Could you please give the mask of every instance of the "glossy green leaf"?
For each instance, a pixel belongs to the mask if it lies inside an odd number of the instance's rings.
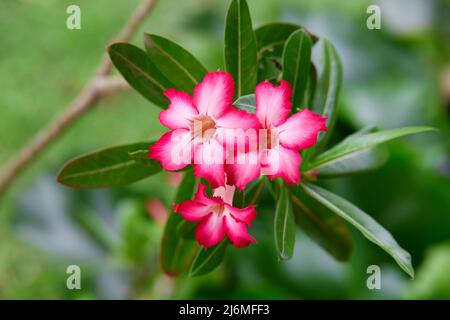
[[[234,195],[233,202],[233,206],[238,208],[242,208],[247,207],[251,205],[257,205],[259,199],[264,189],[265,181],[263,177],[261,177],[248,184],[246,188],[242,191],[236,190]]]
[[[387,161],[388,155],[387,147],[384,145],[378,145],[374,147],[370,147],[357,152],[352,153],[344,157],[338,158],[333,161],[326,163],[315,168],[319,176],[325,178],[330,178],[373,170],[379,168]],[[355,139],[366,134],[377,131],[375,127],[371,126],[368,126],[346,137],[341,143],[346,142],[350,142]]]
[[[313,198],[297,186],[290,187],[292,205],[296,223],[312,240],[318,244],[339,261],[346,261],[349,259],[352,247],[352,240],[350,232],[347,226],[341,217],[337,216],[335,213]]]
[[[304,29],[300,26],[295,24],[287,23],[270,23],[257,28],[255,32],[258,48],[258,59],[261,59],[264,55],[275,56],[281,57],[282,52],[286,41],[292,33],[299,29]],[[316,36],[309,34],[312,39],[314,44],[318,40]]]
[[[277,249],[280,259],[284,260],[289,259],[293,256],[295,241],[295,234],[296,230],[295,225],[294,215],[292,207],[287,188],[283,184],[280,190],[280,194],[277,203],[275,212],[274,227],[276,249]]]
[[[317,144],[302,153],[303,160],[303,164],[307,164],[312,157],[326,145],[329,138],[333,131],[335,121],[336,121],[338,110],[338,99],[343,75],[342,74],[342,65],[338,53],[332,44],[325,39],[323,43],[323,69],[319,78],[315,92],[315,98],[312,104],[311,109],[315,112],[328,117],[327,126],[328,130],[325,132],[320,132]]]
[[[250,183],[246,188],[244,192],[244,203],[243,207],[246,207],[250,205],[257,205],[259,199],[264,189],[265,184],[265,180],[262,176],[260,178]]]
[[[293,106],[294,110],[299,111],[301,107],[311,109],[311,107],[313,103],[315,97],[317,85],[317,70],[314,64],[314,63],[311,62],[310,69],[307,86],[305,94],[305,101],[302,106]]]
[[[256,29],[255,32],[258,50],[258,58],[261,59],[264,55],[268,54],[272,56],[281,56],[284,46],[286,41],[293,32],[303,27],[295,24],[287,23],[271,23],[262,26]]]
[[[259,61],[258,70],[258,83],[263,82],[267,80],[273,82],[277,82],[281,77],[282,65],[280,61],[280,58],[270,57],[264,57]]]
[[[403,136],[436,130],[430,127],[405,127],[403,128],[391,129],[365,134],[355,136],[350,139],[346,139],[332,148],[319,155],[309,163],[308,168],[310,169],[314,169],[335,163],[343,157],[348,157],[354,153],[357,153],[372,147]]]
[[[197,59],[193,55],[177,44],[165,38],[151,34],[145,34],[144,42],[148,54],[160,70],[173,84],[176,89],[192,93],[194,88],[197,83],[201,82],[207,71]]]
[[[234,78],[236,90],[236,97],[252,93],[256,87],[258,63],[257,62],[257,49],[256,38],[252,27],[252,23],[249,10],[245,0],[233,0],[229,8],[226,19],[225,36],[225,60],[226,68]]]
[[[308,34],[303,30],[300,29],[292,33],[285,43],[283,54],[283,69],[282,78],[287,81],[291,85],[293,93],[293,106],[297,107],[302,105],[304,101],[305,89],[306,91],[311,65],[311,57],[312,41]]]
[[[195,239],[195,231],[196,223],[190,222],[186,220],[184,220],[178,225],[177,229],[177,233],[182,237],[186,239]]]
[[[129,153],[147,148],[153,143],[149,142],[141,142],[98,150],[98,151],[86,154],[71,160],[65,164],[58,174],[57,181],[69,187],[85,189],[113,187],[129,184],[150,176],[162,170],[158,162],[150,160],[146,163],[130,157]]]
[[[242,96],[235,100],[233,104],[235,106],[239,109],[244,110],[250,113],[255,114],[256,112],[256,99],[254,94],[250,94],[248,95]]]
[[[130,158],[134,159],[144,164],[150,164],[154,161],[153,160],[149,158],[149,149],[147,148],[148,149],[137,150],[129,153]]]
[[[169,101],[162,93],[173,85],[170,82],[160,71],[144,51],[137,47],[126,43],[117,43],[112,45],[108,48],[108,52],[114,65],[130,85],[131,86],[151,102],[161,107],[167,107]]]
[[[388,152],[386,146],[382,145],[376,147],[364,149],[358,152],[353,152],[346,156],[338,158],[333,161],[328,162],[320,166],[313,168],[319,172],[318,173],[318,177],[329,178],[338,177],[358,173],[374,170],[379,168],[388,160]]]
[[[412,277],[414,277],[414,271],[411,262],[411,258],[410,254],[400,247],[391,234],[380,225],[369,215],[348,201],[324,189],[312,184],[302,185],[303,190],[318,201],[344,219],[355,227],[368,239],[379,246],[390,255],[391,255],[398,264],[406,273]]]
[[[194,260],[192,263],[189,273],[190,277],[200,276],[208,273],[214,270],[218,266],[219,266],[224,259],[226,253],[226,249],[228,245],[228,240],[224,240],[216,245],[207,249],[200,247]]]
[[[329,118],[327,125],[328,129],[321,139],[326,140],[328,136],[332,133],[338,110],[338,100],[343,76],[342,65],[338,54],[334,46],[325,39],[323,45],[323,69],[316,90],[316,98],[313,104],[313,110]]]
[[[178,230],[185,220],[178,214],[172,213],[167,221],[162,238],[161,249],[161,264],[163,269],[167,274],[176,275],[186,271],[189,267],[195,255],[197,249],[197,245],[195,241],[187,239],[179,234]],[[195,192],[197,182],[192,171],[187,171],[177,191],[174,201],[174,203],[179,203],[183,201],[190,200],[193,196]]]

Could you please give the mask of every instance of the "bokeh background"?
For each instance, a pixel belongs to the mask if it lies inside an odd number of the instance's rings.
[[[79,191],[68,189],[55,183],[55,175],[63,163],[74,156],[106,146],[157,138],[164,130],[157,120],[158,109],[132,90],[105,99],[91,112],[87,114],[30,166],[0,201],[0,298],[21,299],[145,298],[149,299],[172,298],[379,299],[450,299],[450,0],[314,0],[248,0],[255,26],[277,21],[295,22],[305,26],[312,32],[333,42],[341,55],[345,74],[335,141],[366,125],[376,125],[383,129],[411,125],[429,125],[439,128],[439,134],[424,134],[389,143],[390,160],[378,171],[327,181],[327,187],[358,205],[391,231],[400,244],[412,254],[417,274],[415,280],[409,279],[385,253],[353,230],[353,252],[348,263],[339,263],[298,231],[295,256],[291,261],[279,263],[274,249],[271,222],[274,206],[267,195],[259,208],[260,218],[252,231],[259,244],[240,250],[229,250],[225,263],[211,274],[198,278],[168,278],[159,268],[158,253],[166,209],[170,204],[179,177],[162,173],[130,186],[111,190]],[[138,4],[138,0],[0,0],[0,167],[4,165],[39,129],[46,126],[79,92],[103,56],[106,43],[115,35]],[[223,69],[223,40],[224,20],[229,0],[161,0],[132,41],[141,48],[143,31],[160,34],[181,44],[199,58],[209,70]],[[82,290],[66,289],[66,268],[74,263],[82,269]],[[380,264],[382,272],[382,290],[367,290],[367,265]],[[74,3],[81,7],[81,30],[67,30],[66,25],[66,7]],[[381,7],[382,30],[367,30],[367,8],[372,3]]]

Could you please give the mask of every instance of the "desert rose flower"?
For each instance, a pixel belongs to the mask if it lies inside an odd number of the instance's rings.
[[[213,197],[208,197],[206,193],[206,186],[200,183],[193,200],[185,201],[179,204],[174,204],[174,211],[180,214],[185,220],[198,223],[195,230],[195,237],[199,244],[207,248],[215,245],[222,241],[225,237],[229,238],[235,247],[244,247],[256,241],[247,231],[247,227],[251,225],[251,222],[256,216],[255,206],[251,206],[241,209],[232,206],[232,201],[235,188],[228,185],[215,189]]]
[[[327,118],[305,109],[290,116],[292,92],[290,85],[285,81],[281,81],[280,85],[276,86],[267,81],[258,84],[255,91],[256,103],[256,115],[260,124],[258,140],[258,148],[249,149],[244,152],[234,154],[234,163],[226,164],[226,171],[229,183],[233,184],[239,189],[243,189],[251,181],[263,174],[267,174],[270,179],[278,177],[284,179],[287,185],[298,183],[300,179],[299,167],[301,162],[299,151],[313,146],[317,142],[318,132],[327,130],[326,125]]]
[[[186,92],[170,89],[163,93],[170,99],[170,104],[167,110],[162,111],[159,115],[160,122],[171,131],[163,135],[154,145],[149,148],[149,157],[160,162],[164,170],[180,170],[189,164],[193,164],[195,177],[206,179],[214,189],[225,184],[224,164],[225,160],[225,143],[223,138],[224,132],[231,129],[240,128],[245,130],[249,128],[257,128],[258,122],[255,116],[245,111],[235,109],[232,105],[234,94],[234,80],[228,72],[213,72],[206,75],[202,81],[195,87],[192,99]]]

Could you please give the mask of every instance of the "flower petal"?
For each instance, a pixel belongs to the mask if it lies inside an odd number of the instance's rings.
[[[236,221],[245,223],[249,226],[251,226],[251,221],[256,217],[257,213],[254,205],[249,206],[245,208],[237,208],[227,204],[225,204],[225,208],[229,211],[231,215]]]
[[[223,222],[223,217],[218,215],[214,213],[210,213],[207,217],[202,220],[197,226],[195,230],[195,237],[199,244],[204,246],[206,248],[213,246],[223,240],[225,236],[225,232]]]
[[[173,130],[181,128],[190,129],[192,120],[198,113],[197,109],[193,105],[191,97],[187,93],[173,89],[168,89],[163,93],[170,99],[170,104],[167,110],[160,112],[159,117],[160,122],[166,127]]]
[[[225,166],[225,170],[227,175],[227,183],[234,185],[240,190],[243,190],[246,186],[249,183],[260,176],[261,171],[258,152],[238,152],[233,161],[227,161]]]
[[[182,129],[178,129],[175,131],[167,132],[153,145],[149,147],[149,158],[154,159],[160,162],[164,170],[178,170],[183,168],[192,162],[192,148],[191,135],[189,130]]]
[[[174,212],[179,213],[186,221],[196,222],[200,221],[213,211],[211,211],[211,206],[209,205],[199,203],[195,201],[189,200],[190,201],[185,201],[178,204],[174,204]]]
[[[210,183],[212,188],[217,188],[225,185],[224,166],[224,149],[222,145],[214,139],[209,139],[211,140],[196,144],[194,155],[194,173],[195,177],[200,178],[204,178]]]
[[[211,116],[217,119],[231,107],[232,102],[234,95],[234,80],[228,72],[217,72],[208,73],[201,82],[194,88],[193,101],[199,113],[202,114]]]
[[[221,204],[225,203],[230,205],[233,203],[233,199],[235,190],[235,187],[231,185],[226,184],[225,187],[220,187],[214,190],[214,194],[213,195],[214,199],[221,198],[222,200]]]
[[[207,205],[210,204],[208,205],[214,204],[210,198],[208,196],[206,192],[206,186],[203,184],[199,183],[198,188],[194,196],[194,200],[199,203]]]
[[[307,109],[305,109],[288,118],[286,121],[277,128],[280,142],[283,146],[293,149],[300,150],[311,147],[317,142],[318,134],[321,131],[327,131],[326,122],[327,118],[313,112]]]
[[[261,124],[265,128],[269,128],[272,126],[277,126],[285,121],[291,110],[292,102],[291,103],[292,93],[291,87],[288,82],[282,80],[279,86],[276,86],[267,81],[258,84],[255,90],[256,102],[256,114]]]
[[[280,145],[272,149],[266,151],[261,160],[262,164],[262,173],[267,175],[271,179],[278,177],[280,177],[284,179],[287,185],[298,184],[300,180],[300,174],[299,169],[301,161],[301,157],[299,153],[295,150],[286,148]]]
[[[227,236],[232,242],[235,247],[239,248],[248,246],[251,243],[256,241],[247,231],[247,227],[245,223],[236,221],[236,220],[229,216],[224,216],[224,226],[225,232]]]
[[[247,112],[243,110],[238,110],[231,107],[229,110],[216,119],[216,124],[217,122],[217,127],[222,128],[236,128],[247,129],[252,128],[256,130],[259,126],[259,122],[257,117],[253,114]]]

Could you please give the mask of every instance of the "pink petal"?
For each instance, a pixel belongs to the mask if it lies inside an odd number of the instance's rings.
[[[217,127],[222,128],[238,128],[247,129],[252,128],[256,130],[259,126],[259,122],[257,117],[253,114],[247,112],[243,110],[238,110],[231,107],[228,111],[223,114],[218,118],[216,120]]]
[[[219,72],[208,73],[201,82],[195,87],[193,97],[194,104],[200,114],[209,115],[216,119],[231,108],[232,101],[234,96],[234,80],[228,72]]]
[[[327,118],[317,114],[307,109],[305,109],[288,118],[286,121],[277,128],[281,144],[286,147],[293,149],[300,150],[311,147],[317,142],[318,134],[321,131],[327,131],[326,122]]]
[[[226,184],[225,187],[220,187],[214,190],[214,192],[213,196],[216,198],[218,197],[222,199],[222,203],[231,204],[233,203],[233,199],[235,190],[235,187],[231,185]]]
[[[267,81],[257,84],[255,91],[256,101],[256,114],[262,126],[269,129],[272,126],[277,126],[285,121],[285,120],[291,111],[291,105],[292,91],[289,83],[285,81],[281,81],[280,85],[276,86]]]
[[[257,145],[259,122],[256,116],[247,112],[242,110],[230,109],[216,121],[217,128],[216,133],[216,139],[230,150],[244,150],[249,144],[251,140],[255,145]]]
[[[194,196],[194,200],[199,203],[202,204],[208,205],[221,204],[216,202],[215,199],[211,199],[210,196],[209,198],[206,192],[206,186],[203,184],[199,183],[197,191]]]
[[[166,127],[173,130],[181,128],[190,129],[193,118],[199,113],[193,105],[191,97],[187,93],[173,89],[168,89],[163,93],[170,99],[170,103],[169,108],[159,113],[159,118],[160,122]]]
[[[213,246],[223,240],[225,236],[225,232],[223,222],[223,217],[218,215],[219,214],[211,213],[201,221],[197,226],[195,230],[195,237],[199,244],[204,246],[206,248]]]
[[[199,221],[206,217],[211,211],[211,206],[209,205],[199,203],[195,201],[189,200],[190,201],[185,201],[179,204],[174,204],[174,212],[179,213],[184,219],[188,221],[195,222]]]
[[[164,170],[178,170],[183,168],[192,162],[192,150],[191,135],[189,130],[182,129],[178,129],[175,131],[167,132],[153,145],[149,147],[149,158],[154,159],[160,162]]]
[[[231,215],[236,221],[245,223],[249,226],[251,226],[251,221],[255,218],[257,214],[255,208],[255,206],[249,206],[245,208],[237,208],[227,204],[225,204],[225,208],[229,211]]]
[[[233,159],[234,163],[228,163],[225,165],[225,169],[227,176],[227,183],[234,185],[240,190],[243,190],[247,184],[256,179],[261,175],[261,171],[258,152],[241,152]]]
[[[225,185],[224,166],[224,151],[223,146],[218,143],[215,139],[209,139],[211,140],[201,143],[197,144],[195,148],[194,161],[194,173],[195,177],[200,178],[204,178],[210,183],[212,188],[217,188]]]
[[[267,151],[261,160],[263,168],[262,172],[267,175],[271,179],[278,177],[280,177],[284,179],[287,185],[298,184],[300,180],[300,174],[299,169],[301,161],[300,154],[295,150],[286,148],[280,145],[276,147]]]
[[[227,237],[231,240],[235,247],[239,248],[247,246],[251,243],[256,241],[252,236],[247,233],[247,227],[245,223],[236,221],[236,220],[229,216],[224,216],[224,226]]]

